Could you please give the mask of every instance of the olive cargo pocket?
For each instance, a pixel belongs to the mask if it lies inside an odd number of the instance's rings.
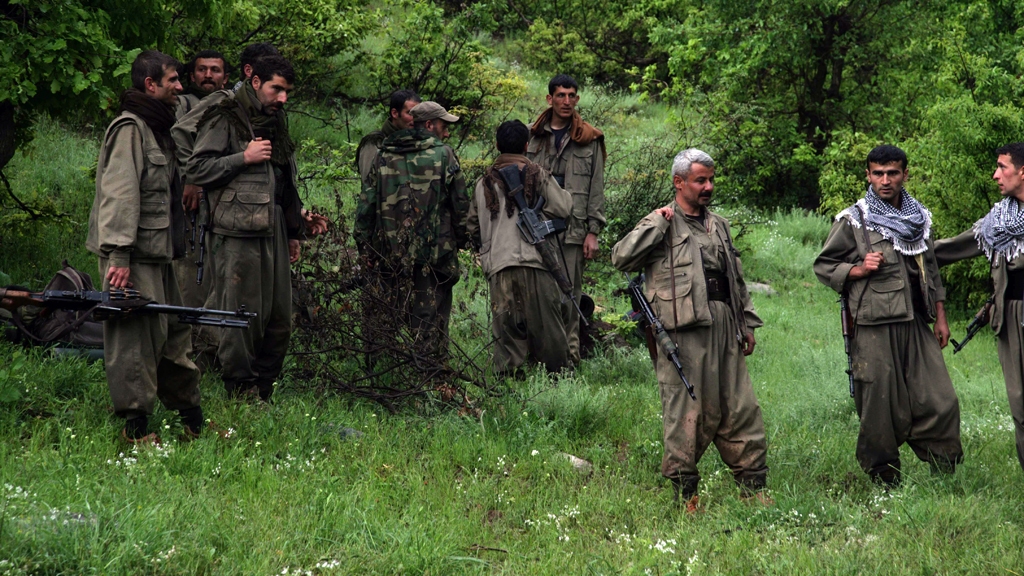
[[[905,317],[910,313],[904,291],[904,280],[898,276],[870,281],[864,299],[859,315],[865,322],[870,323]]]
[[[140,206],[137,235],[132,257],[139,258],[171,258],[170,234],[168,230],[170,226],[170,210],[167,202],[158,201],[148,202],[143,201]]]
[[[273,210],[274,206],[270,194],[263,192],[245,192],[229,190],[222,193],[214,212],[214,228],[224,231],[255,233],[269,233],[273,231]]]
[[[583,149],[575,149],[572,151],[571,166],[572,174],[580,176],[591,176],[593,172],[593,158],[594,150],[590,147]]]
[[[653,310],[662,323],[666,330],[680,329],[692,325],[697,322],[692,294],[693,276],[685,271],[677,271],[674,280],[674,292],[672,278],[668,276],[660,278],[653,291],[651,304]]]
[[[662,269],[668,271],[675,267],[677,276],[680,272],[679,268],[690,266],[693,262],[693,258],[690,250],[689,241],[690,234],[685,232],[671,238],[671,261],[667,256],[662,263]]]

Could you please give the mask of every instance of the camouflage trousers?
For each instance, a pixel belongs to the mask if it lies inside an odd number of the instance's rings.
[[[494,372],[499,373],[513,371],[530,360],[544,364],[548,372],[556,372],[569,365],[566,325],[572,305],[560,291],[549,271],[530,267],[509,267],[496,273],[489,278],[492,334],[495,341],[492,359]]]
[[[190,359],[190,325],[179,323],[174,316],[161,314],[131,316],[117,320],[108,320],[103,323],[104,348],[104,365],[115,414],[128,419],[152,414],[157,398],[169,410],[182,410],[200,406],[199,371]],[[181,298],[172,266],[168,264],[144,264],[132,262],[130,266],[129,282],[147,299],[172,305],[181,305]],[[104,279],[102,290],[109,290],[109,285],[105,279],[110,260],[100,257],[99,262],[100,277]]]
[[[660,350],[656,366],[662,403],[664,451],[661,471],[664,477],[680,480],[689,494],[696,493],[699,478],[697,463],[711,443],[715,444],[724,463],[729,466],[735,480],[744,491],[756,491],[765,487],[768,468],[766,463],[767,443],[760,407],[754,393],[744,357],[736,337],[737,327],[728,303],[710,300],[711,314],[716,321],[710,326],[671,331],[670,336],[677,345],[684,374],[695,389],[696,401],[690,398],[673,365]]]
[[[281,373],[291,334],[291,285],[288,243],[282,210],[278,206],[275,210],[275,233],[273,237],[240,238],[213,233],[210,237],[211,244],[209,270],[213,283],[206,307],[235,311],[244,304],[246,311],[258,313],[248,329],[219,329],[217,356],[222,366],[222,378],[229,393],[256,385],[262,397],[269,398],[275,381]]]
[[[943,359],[942,352],[932,331],[922,318],[916,316],[915,320],[871,326],[857,325],[851,349],[855,387],[855,404],[861,421],[856,451],[858,462],[866,473],[881,480],[894,481],[900,477],[900,444],[907,443],[919,458],[945,469],[953,466],[964,458],[960,437],[960,416],[958,400]]]

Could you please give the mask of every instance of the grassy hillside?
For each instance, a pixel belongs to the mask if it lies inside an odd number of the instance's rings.
[[[848,394],[835,294],[817,282],[809,270],[830,222],[799,213],[756,214],[729,206],[749,279],[771,283],[779,293],[753,297],[765,324],[749,366],[768,432],[772,509],[741,504],[727,469],[711,448],[701,463],[704,513],[692,518],[672,508],[669,484],[660,477],[661,423],[656,381],[644,349],[609,349],[567,377],[553,379],[534,370],[523,383],[509,383],[504,397],[480,400],[481,416],[467,417],[421,405],[392,416],[379,406],[319,391],[285,376],[273,407],[228,402],[214,377],[203,382],[203,406],[222,434],[210,434],[188,445],[174,441],[181,427],[175,414],[159,409],[153,420],[165,426],[163,448],[131,451],[116,439],[123,422],[112,416],[102,366],[0,344],[0,574],[796,574],[1024,574],[1023,475],[1013,451],[1012,427],[991,332],[982,332],[962,354],[945,356],[961,401],[966,462],[953,477],[933,477],[908,449],[903,451],[906,486],[889,494],[869,484],[853,457],[858,420]],[[8,171],[17,192],[30,200],[49,199],[66,217],[54,224],[9,219],[3,231],[0,268],[16,282],[40,286],[65,258],[90,273],[95,260],[83,249],[98,135],[73,133],[45,122],[29,154],[19,154]],[[587,90],[583,101],[609,135],[609,202],[633,195],[610,215],[625,222],[669,198],[668,186],[637,189],[639,158],[655,144],[682,146],[666,127],[671,111]],[[319,162],[335,171],[308,184],[309,201],[326,205],[335,188],[350,203],[356,185],[347,169],[353,140],[380,120],[371,110],[354,115],[349,132],[293,116],[307,167]],[[608,318],[622,314],[628,303],[611,293],[622,284],[604,263],[588,270],[592,293]],[[477,347],[465,324],[487,312],[483,294],[470,298],[465,280],[457,286],[453,335]],[[524,120],[538,110],[542,79],[529,77],[532,102],[522,104]],[[593,463],[592,475],[576,472],[562,454],[572,454]],[[649,168],[664,160],[664,150],[653,149]],[[602,238],[606,254],[614,238]]]

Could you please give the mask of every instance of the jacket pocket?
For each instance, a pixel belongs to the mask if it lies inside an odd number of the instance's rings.
[[[145,172],[140,182],[140,190],[142,191],[143,201],[147,200],[146,196],[156,194],[168,196],[171,184],[171,167],[167,156],[159,148],[155,147],[146,150]]]
[[[674,280],[674,292],[673,288],[673,279],[669,276],[658,278],[653,290],[649,290],[648,296],[652,298],[652,308],[666,330],[680,329],[695,324],[697,320],[694,305],[692,292],[693,276],[686,271],[677,271]]]
[[[902,278],[896,276],[869,281],[867,291],[864,296],[860,316],[865,322],[877,322],[904,318],[910,314],[905,293],[905,284]]]
[[[662,268],[665,270],[676,269],[676,275],[680,272],[680,268],[688,267],[693,264],[693,259],[690,248],[690,233],[685,232],[671,238],[671,254],[662,260]],[[668,233],[672,233],[670,229]]]
[[[573,149],[571,157],[571,168],[574,175],[590,177],[593,172],[593,158],[594,152],[593,147],[589,147],[582,149]]]
[[[273,210],[274,206],[270,194],[265,192],[248,192],[228,190],[222,193],[214,212],[214,227],[224,231],[228,231],[248,233],[271,233],[273,229]]]

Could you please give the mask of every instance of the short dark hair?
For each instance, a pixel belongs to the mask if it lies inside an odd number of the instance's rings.
[[[295,74],[291,62],[279,55],[274,56],[268,56],[257,59],[252,65],[253,69],[252,78],[259,77],[262,82],[268,82],[275,76],[281,76],[284,80],[290,84],[295,84]]]
[[[1024,142],[1015,142],[1003,146],[997,149],[996,152],[997,157],[1000,155],[1009,155],[1014,166],[1019,169],[1024,166]]]
[[[558,87],[575,89],[579,93],[579,86],[576,80],[571,76],[564,74],[558,74],[549,81],[548,88],[548,94],[552,96]]]
[[[529,139],[529,130],[525,124],[517,119],[504,122],[498,126],[496,133],[497,149],[504,154],[522,154]]]
[[[389,115],[391,110],[397,110],[401,112],[406,102],[413,101],[418,103],[423,102],[421,98],[415,91],[408,89],[400,89],[395,91],[390,95],[389,102]]]
[[[253,66],[257,60],[263,57],[272,56],[280,56],[279,51],[272,44],[265,42],[261,42],[248,45],[242,52],[240,56],[240,67],[243,68],[247,65]]]
[[[190,75],[194,73],[196,63],[198,59],[221,59],[226,73],[233,72],[233,68],[222,53],[218,51],[210,49],[204,49],[194,55],[190,62],[185,67],[186,73]]]
[[[131,72],[131,76],[132,86],[141,91],[145,91],[145,78],[151,78],[159,84],[161,83],[168,68],[176,69],[180,66],[180,62],[172,57],[156,50],[147,50],[140,53],[132,63]]]
[[[903,171],[908,167],[908,159],[906,153],[901,149],[892,145],[881,145],[874,148],[869,152],[866,162],[869,167],[871,163],[882,165],[886,165],[899,162]]]

